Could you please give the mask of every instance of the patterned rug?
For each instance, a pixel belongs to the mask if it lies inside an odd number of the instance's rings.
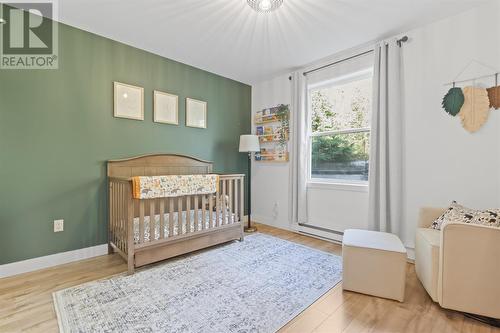
[[[244,242],[235,242],[168,261],[156,266],[145,268],[130,276],[122,275],[77,286],[54,293],[54,302],[61,332],[198,332],[202,333],[219,332],[248,332],[269,333],[277,331],[340,281],[342,272],[341,257],[330,254],[266,235],[255,234],[244,238]]]

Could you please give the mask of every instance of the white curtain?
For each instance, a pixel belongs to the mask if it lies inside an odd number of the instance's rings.
[[[403,193],[402,189],[403,177],[403,119],[401,53],[400,48],[395,41],[381,43],[375,47],[374,86],[374,94],[372,116],[371,145],[369,177],[369,225],[372,230],[394,233],[401,236]]]
[[[291,220],[293,224],[303,223],[307,223],[307,172],[308,165],[307,160],[308,152],[307,141],[309,125],[308,124],[307,112],[305,110],[307,103],[307,97],[306,80],[302,72],[294,72],[291,77],[292,100],[291,111],[291,132],[292,134],[291,139],[292,143],[291,150],[291,163],[292,167],[290,184],[292,189],[291,202]]]

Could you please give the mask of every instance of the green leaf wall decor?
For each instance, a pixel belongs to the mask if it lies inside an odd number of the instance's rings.
[[[460,111],[464,103],[465,97],[464,99],[464,94],[461,88],[458,88],[454,87],[453,89],[452,87],[444,97],[442,103],[443,108],[446,112],[452,116],[456,116]]]

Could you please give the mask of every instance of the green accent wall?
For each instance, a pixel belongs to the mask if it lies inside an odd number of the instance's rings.
[[[249,133],[251,126],[251,87],[247,85],[102,37],[59,23],[59,70],[0,70],[0,264],[103,244],[107,243],[107,210],[106,161],[151,153],[180,153],[214,161],[216,172],[247,173],[247,155],[238,153],[239,135]],[[141,121],[113,118],[113,80],[144,87],[145,99],[145,120]],[[152,101],[154,89],[179,95],[179,126],[153,123]],[[198,129],[185,126],[185,97],[208,101],[208,129]],[[54,219],[65,219],[64,232],[53,233]]]

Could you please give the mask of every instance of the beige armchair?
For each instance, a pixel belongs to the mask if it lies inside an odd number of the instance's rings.
[[[420,213],[419,224],[416,234],[415,255],[415,269],[418,277],[432,299],[444,308],[495,318],[500,318],[500,228],[489,227],[480,225],[460,223],[451,223],[445,224],[441,231],[428,228],[433,221],[443,213],[445,209],[435,208],[423,208]]]

